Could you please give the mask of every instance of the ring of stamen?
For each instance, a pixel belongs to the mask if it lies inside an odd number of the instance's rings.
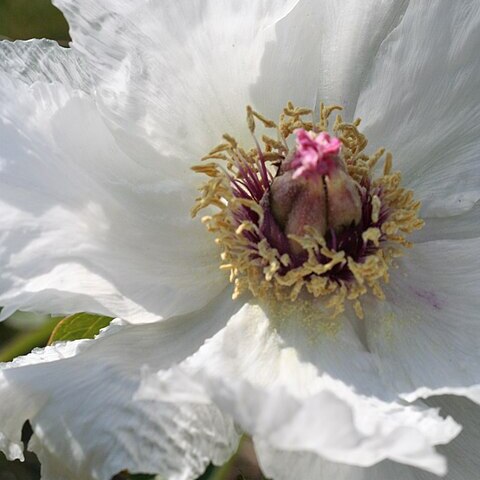
[[[361,201],[360,220],[339,231],[329,229],[323,234],[307,224],[300,235],[287,234],[279,226],[272,212],[270,197],[272,183],[292,150],[288,143],[289,138],[300,128],[315,135],[328,131],[330,117],[335,110],[342,110],[339,106],[321,106],[320,121],[314,122],[312,109],[296,108],[292,103],[288,103],[277,124],[247,106],[247,123],[255,142],[255,148],[245,151],[231,135],[224,135],[224,142],[213,149],[193,170],[209,177],[202,187],[192,212],[193,217],[207,207],[211,214],[202,217],[202,221],[215,236],[221,251],[221,268],[230,271],[230,279],[235,285],[234,298],[249,290],[256,297],[283,302],[311,297],[315,301],[320,301],[330,316],[335,317],[344,311],[346,301],[351,302],[358,317],[364,318],[360,298],[369,291],[379,299],[384,299],[382,283],[389,281],[389,268],[404,249],[412,246],[405,235],[423,227],[423,221],[418,218],[420,203],[414,200],[412,192],[402,188],[400,172],[392,172],[392,156],[382,148],[372,155],[364,154],[368,140],[359,131],[360,119],[348,124],[337,114],[331,133],[341,141],[341,156],[348,175],[357,186]],[[255,136],[258,121],[266,131],[272,130],[275,136],[263,134],[260,142]],[[374,177],[374,167],[384,157],[383,175]],[[302,247],[292,251],[292,241]]]

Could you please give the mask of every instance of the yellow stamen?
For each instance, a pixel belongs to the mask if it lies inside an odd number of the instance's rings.
[[[366,155],[367,138],[358,130],[360,119],[348,124],[337,114],[332,130],[342,144],[342,155],[348,174],[360,185],[369,185],[371,198],[371,222],[376,225],[382,219],[381,227],[369,227],[362,234],[363,243],[375,246],[374,252],[356,260],[346,256],[345,252],[329,248],[325,239],[314,229],[307,227],[303,236],[291,236],[305,251],[305,259],[301,265],[295,264],[289,254],[281,253],[262,236],[261,227],[264,217],[264,208],[258,201],[235,196],[232,185],[232,178],[242,180],[241,165],[246,166],[259,178],[264,178],[266,172],[261,170],[260,154],[266,163],[265,167],[271,176],[275,175],[275,165],[286,158],[289,150],[287,140],[297,128],[318,132],[328,131],[330,117],[335,110],[342,110],[339,105],[327,106],[321,105],[319,122],[311,121],[312,109],[295,107],[290,101],[283,111],[278,124],[247,106],[247,122],[249,130],[254,134],[259,120],[264,129],[274,129],[278,139],[265,134],[261,135],[262,147],[261,153],[256,149],[245,151],[232,136],[224,134],[225,142],[212,149],[203,159],[219,160],[194,166],[193,170],[208,177],[192,210],[194,217],[204,208],[213,207],[218,210],[203,217],[202,221],[210,232],[214,233],[216,242],[221,248],[221,268],[230,271],[230,280],[235,284],[234,299],[247,291],[269,302],[275,301],[283,305],[287,302],[305,303],[310,297],[322,302],[326,316],[333,318],[345,311],[345,302],[350,301],[357,317],[364,318],[361,297],[369,292],[380,300],[386,298],[380,284],[388,282],[388,271],[395,258],[402,254],[402,249],[412,247],[404,235],[423,227],[423,221],[417,217],[421,203],[414,201],[413,192],[402,189],[400,173],[392,171],[392,155],[381,148],[372,155]],[[347,268],[351,279],[331,279],[333,269]],[[373,168],[384,157],[383,176],[373,179]]]

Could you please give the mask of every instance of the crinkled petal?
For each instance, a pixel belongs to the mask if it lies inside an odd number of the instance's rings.
[[[304,480],[330,479],[341,480],[434,480],[439,478],[430,473],[390,461],[385,461],[372,467],[364,468],[346,465],[327,461],[313,454],[305,452],[287,452],[273,449],[261,442],[255,442],[255,448],[259,462],[264,473],[267,477],[276,480],[290,480],[295,477]],[[447,445],[438,447],[447,459],[448,472],[444,480],[471,480],[477,477],[480,466],[478,451],[480,447],[479,424],[479,407],[465,399],[450,397],[442,397],[429,400],[429,404],[434,407],[441,407],[441,413],[451,415],[464,426],[460,435]]]
[[[468,395],[480,402],[480,335],[479,322],[480,300],[478,287],[480,279],[480,238],[465,240],[443,240],[418,244],[399,261],[399,269],[391,275],[389,284],[385,288],[386,301],[373,300],[364,306],[368,346],[380,358],[381,372],[386,382],[390,382],[394,389],[410,400],[436,393],[455,393]]]
[[[306,451],[332,461],[354,465],[369,466],[386,459],[417,466],[439,474],[444,473],[445,465],[443,458],[433,450],[435,445],[446,443],[458,434],[459,428],[451,418],[443,419],[434,410],[381,400],[373,395],[363,395],[356,392],[355,388],[322,372],[322,366],[303,359],[304,350],[294,346],[287,336],[283,336],[281,325],[267,318],[264,310],[257,305],[247,304],[234,316],[226,327],[179,367],[194,383],[199,384],[215,403],[257,441],[271,448],[288,452]],[[360,371],[368,368],[365,362],[356,365],[355,359],[362,357],[353,349],[343,351],[343,356],[350,359],[352,372],[360,372],[364,379],[370,375]],[[149,379],[155,386],[166,382],[158,375]],[[192,399],[199,399],[199,392],[192,386]],[[341,335],[337,346],[339,350],[346,345]],[[335,343],[335,333],[331,334],[330,342]],[[377,384],[381,385],[381,379],[377,376]],[[143,388],[149,388],[146,381]]]
[[[55,4],[62,10],[69,23],[73,47],[87,58],[98,89],[98,99],[120,142],[126,150],[151,157],[160,154],[177,163],[191,165],[221,141],[222,134],[246,135],[245,108],[250,101],[248,91],[259,75],[260,63],[266,42],[275,38],[274,25],[292,9],[299,0],[261,0],[257,2],[232,2],[228,0],[182,0],[171,2],[120,1],[115,0],[55,0]]]
[[[55,313],[89,311],[142,322],[191,311],[208,303],[226,285],[225,275],[218,270],[218,251],[200,221],[192,221],[189,211],[194,202],[195,189],[180,180],[182,169],[177,165],[152,170],[121,152],[90,97],[57,83],[37,82],[31,85],[3,76],[0,80],[0,256],[0,305],[6,307],[1,314],[5,318],[16,309]],[[177,178],[170,177],[168,168],[177,170]]]
[[[36,82],[58,82],[66,86],[87,92],[92,90],[92,80],[88,72],[87,64],[75,50],[61,47],[56,41],[44,39],[33,39],[26,41],[0,41],[0,70],[28,84]]]
[[[95,340],[83,340],[58,344],[36,351],[9,364],[3,364],[0,374],[0,395],[2,399],[0,410],[0,447],[11,458],[22,458],[20,435],[23,423],[29,420],[35,433],[29,446],[39,457],[43,471],[43,478],[49,480],[67,480],[108,479],[124,469],[134,472],[159,473],[169,480],[185,480],[197,478],[211,461],[223,463],[236,447],[237,437],[232,421],[225,417],[210,403],[163,402],[161,391],[152,399],[142,400],[136,397],[144,369],[167,370],[194,352],[210,336],[222,327],[237,308],[226,295],[201,311],[191,315],[148,325],[112,325]]]
[[[477,52],[480,41],[480,4],[474,0],[461,0],[454,2],[433,0],[429,2],[410,2],[403,19],[382,44],[371,73],[359,98],[356,115],[364,119],[363,129],[373,149],[383,145],[393,152],[395,165],[402,171],[405,183],[423,203],[423,217],[439,217],[459,214],[471,208],[480,198],[480,173],[479,162],[480,140],[480,57]]]
[[[174,2],[131,2],[112,0],[56,0],[55,4],[63,11],[70,25],[73,47],[87,57],[99,88],[98,92],[106,115],[122,137],[125,148],[140,149],[139,143],[126,141],[125,135],[144,140],[158,151],[179,162],[192,162],[218,144],[222,134],[228,132],[242,139],[248,132],[245,125],[245,108],[248,103],[276,120],[282,111],[287,101],[292,100],[303,106],[316,107],[321,100],[355,105],[361,82],[368,71],[381,42],[400,20],[408,2],[395,0],[348,2],[304,0],[270,0],[233,2],[226,0],[181,0]],[[189,142],[178,142],[178,138],[187,138]]]

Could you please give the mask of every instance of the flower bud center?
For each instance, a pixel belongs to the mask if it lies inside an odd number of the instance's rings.
[[[420,203],[414,200],[412,192],[401,188],[401,174],[392,171],[392,158],[383,148],[370,155],[365,154],[366,138],[358,129],[361,120],[346,124],[338,114],[332,129],[334,136],[329,134],[329,116],[339,106],[321,107],[320,118],[315,123],[312,110],[296,107],[289,102],[281,115],[278,124],[247,106],[247,124],[253,136],[255,148],[245,149],[231,136],[225,133],[224,142],[211,150],[193,170],[209,177],[192,211],[193,215],[204,209],[209,213],[202,218],[209,231],[216,235],[215,241],[221,248],[222,269],[228,270],[235,285],[234,298],[247,291],[259,298],[282,305],[286,302],[305,302],[332,319],[343,311],[349,301],[359,317],[363,316],[361,298],[368,294],[383,300],[382,283],[388,281],[390,264],[412,244],[405,239],[406,235],[422,227],[423,221],[418,218]],[[257,120],[265,129],[260,142],[256,137]],[[384,157],[383,175],[379,175],[373,168]],[[293,135],[296,141],[292,149],[288,141]]]
[[[274,218],[287,236],[303,236],[307,227],[312,227],[323,236],[332,229],[337,234],[347,227],[360,223],[362,204],[360,194],[361,188],[353,178],[348,175],[345,164],[340,156],[341,141],[325,132],[317,134],[299,128],[296,132],[296,149],[282,162],[278,174],[272,182],[270,190],[270,204]],[[290,238],[290,247],[295,253],[299,253],[303,247],[295,240]]]

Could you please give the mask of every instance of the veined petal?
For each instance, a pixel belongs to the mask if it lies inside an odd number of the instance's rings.
[[[276,41],[268,42],[262,60],[260,76],[257,82],[251,87],[253,102],[258,109],[272,118],[277,118],[287,99],[297,105],[318,109],[320,101],[326,104],[341,104],[344,108],[344,114],[347,119],[351,117],[357,101],[362,82],[372,66],[374,58],[382,41],[399,22],[407,6],[407,1],[385,0],[381,1],[371,0],[362,1],[350,0],[339,2],[335,0],[301,0],[291,12],[275,26]]]
[[[56,0],[55,4],[63,11],[71,27],[72,47],[85,55],[99,87],[98,92],[106,116],[122,138],[122,145],[129,150],[139,150],[138,138],[145,140],[158,151],[179,162],[192,162],[216,145],[224,132],[234,132],[240,139],[248,133],[244,125],[245,106],[249,104],[273,118],[278,118],[288,100],[313,108],[321,101],[346,104],[349,115],[357,99],[361,83],[369,69],[381,42],[400,20],[408,2],[395,0],[348,2],[304,0],[271,0],[232,2],[224,0],[193,1],[187,0],[167,3],[81,0]],[[178,138],[188,138],[189,142],[179,142]]]
[[[480,170],[479,166],[480,134],[480,58],[477,51],[480,41],[480,4],[474,0],[461,0],[456,3],[434,0],[430,2],[410,2],[401,22],[384,41],[378,53],[373,70],[360,96],[356,115],[364,119],[363,130],[373,148],[384,146],[391,150],[397,167],[402,171],[405,185],[414,190],[417,198],[423,202],[423,216],[427,218],[461,214],[471,208],[480,198]]]
[[[450,415],[462,425],[462,432],[450,444],[439,447],[440,452],[446,456],[448,464],[448,474],[445,480],[469,480],[476,477],[480,469],[480,460],[478,454],[480,447],[480,407],[476,404],[466,399],[447,395],[445,396],[431,398],[427,400],[428,405],[435,408],[440,408],[443,415]]]
[[[331,377],[324,371],[328,365],[327,361],[315,363],[307,360],[309,353],[295,346],[289,337],[282,334],[281,324],[267,318],[264,310],[257,305],[247,304],[232,318],[227,326],[179,367],[190,376],[193,383],[199,383],[221,410],[230,415],[258,442],[271,448],[289,452],[305,451],[333,461],[354,465],[370,466],[386,459],[417,466],[439,474],[445,471],[445,461],[433,450],[435,445],[446,443],[458,434],[459,428],[451,418],[443,419],[433,410],[380,400],[376,395],[365,395],[357,392],[355,386]],[[350,359],[351,377],[359,372],[363,379],[373,375],[365,361],[356,362],[361,356],[355,348],[342,350],[346,343],[340,335],[337,356]],[[165,383],[161,375],[151,379],[154,385]],[[379,391],[383,383],[379,375],[376,380]],[[193,398],[198,398],[198,392],[192,386]],[[329,338],[333,344],[336,338]]]
[[[255,448],[259,462],[265,475],[276,480],[289,480],[293,478],[300,478],[304,480],[332,479],[339,480],[389,480],[393,479],[410,480],[434,480],[439,478],[430,473],[390,461],[384,461],[374,466],[367,468],[345,465],[324,460],[320,457],[307,452],[287,452],[273,449],[267,445],[257,441]],[[448,472],[444,480],[471,480],[477,476],[480,466],[478,455],[478,450],[480,446],[479,425],[479,407],[467,400],[456,397],[441,397],[428,400],[431,407],[441,408],[441,413],[451,415],[464,426],[460,435],[447,445],[439,447],[439,451],[447,457],[447,464]]]
[[[480,246],[480,238],[466,240],[446,240],[417,244],[409,254],[399,260],[399,269],[391,277],[390,282],[385,288],[386,301],[365,305],[365,317],[368,346],[372,352],[379,356],[385,381],[391,383],[397,392],[401,393],[409,400],[438,393],[455,393],[468,395],[480,402],[480,335],[478,314],[480,307],[478,291],[480,264],[478,253]]]
[[[257,2],[231,2],[227,0],[181,0],[173,2],[157,2],[102,0],[56,0],[55,4],[62,10],[69,22],[73,48],[82,53],[88,61],[98,89],[98,99],[123,148],[136,154],[153,157],[159,153],[171,161],[190,166],[217,144],[225,131],[233,132],[237,135],[248,135],[244,120],[246,104],[250,103],[248,89],[257,79],[266,42],[274,38],[274,25],[292,9],[299,0],[261,0]]]
[[[73,49],[61,47],[56,41],[44,39],[33,39],[26,41],[0,41],[0,70],[28,84],[36,82],[58,82],[65,86],[88,92],[92,89],[91,79],[89,75],[86,62]]]
[[[133,322],[142,322],[191,311],[208,303],[226,284],[225,276],[219,271],[216,247],[201,224],[191,220],[189,211],[194,202],[195,190],[177,178],[171,178],[167,169],[179,169],[178,165],[163,168],[160,162],[155,171],[128,157],[119,149],[91,99],[84,94],[64,87],[58,83],[35,83],[29,86],[17,79],[0,78],[0,235],[2,246],[0,253],[0,305],[6,307],[2,312],[3,319],[18,308],[49,313],[67,313],[85,311],[121,317]]]
[[[470,209],[457,215],[446,217],[431,217],[426,220],[425,225],[420,231],[416,232],[412,235],[411,239],[414,244],[427,241],[448,239],[449,240],[459,240],[480,237],[480,200]]]
[[[211,461],[223,463],[232,452],[238,439],[231,420],[222,415],[213,405],[204,401],[193,403],[163,401],[161,392],[147,400],[136,398],[144,369],[167,370],[190,355],[210,336],[220,329],[237,308],[226,294],[201,311],[194,314],[149,325],[112,325],[95,340],[85,340],[56,344],[1,366],[0,372],[0,393],[2,400],[0,411],[0,447],[11,458],[22,458],[20,435],[23,422],[29,420],[35,433],[28,447],[39,456],[43,471],[43,478],[76,480],[107,479],[124,469],[134,472],[159,473],[169,480],[185,480],[197,478]]]

